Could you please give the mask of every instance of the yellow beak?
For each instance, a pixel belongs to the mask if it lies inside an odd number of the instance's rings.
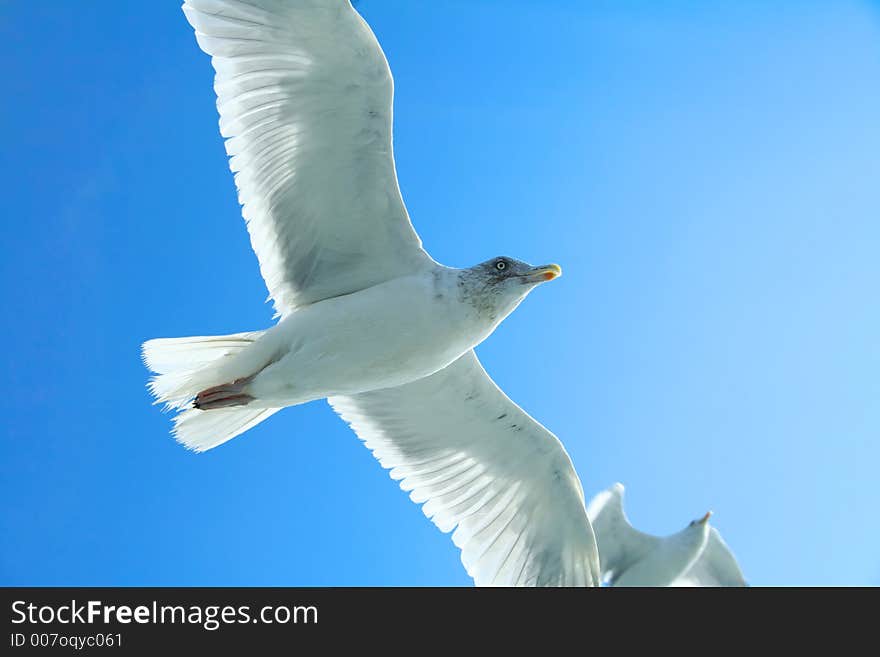
[[[562,271],[560,266],[556,264],[551,264],[534,268],[529,276],[532,280],[548,281],[552,280],[562,275]]]

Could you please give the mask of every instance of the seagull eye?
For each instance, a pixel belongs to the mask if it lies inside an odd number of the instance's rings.
[[[505,260],[500,260],[496,262],[495,266],[498,271],[503,271],[507,268],[507,264]]]

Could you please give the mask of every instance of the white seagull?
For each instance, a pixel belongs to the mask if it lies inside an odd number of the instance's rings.
[[[736,559],[718,531],[707,522],[713,513],[708,512],[700,519],[692,521],[681,531],[666,537],[657,537],[635,530],[623,511],[624,485],[617,483],[593,497],[588,507],[588,514],[598,542],[603,579],[614,586],[652,586],[742,587],[747,585]]]
[[[212,57],[220,125],[253,247],[280,321],[269,329],[222,336],[150,340],[143,345],[144,362],[155,374],[149,386],[157,401],[176,411],[173,433],[187,448],[202,452],[231,439],[285,407],[327,397],[338,412],[442,531],[451,531],[465,566],[477,585],[598,585],[598,553],[579,480],[560,441],[503,394],[482,368],[473,351],[537,285],[561,275],[558,265],[535,267],[509,257],[497,257],[464,270],[439,265],[423,250],[400,195],[392,152],[392,78],[384,55],[369,27],[347,0],[188,0],[182,7],[201,48]]]

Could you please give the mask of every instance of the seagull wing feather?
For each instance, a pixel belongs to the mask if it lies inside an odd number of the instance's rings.
[[[347,0],[186,0],[182,9],[194,29],[199,46],[212,57],[221,130],[252,243],[277,313],[283,316],[298,306],[349,293],[425,268],[431,262],[411,224],[398,187],[392,147],[392,77],[384,55],[372,31]]]
[[[453,531],[453,543],[460,548],[463,565],[478,586],[512,586],[517,585],[586,586],[599,584],[599,565],[595,538],[586,513],[582,488],[569,457],[559,440],[507,397],[487,375],[472,350],[446,368],[430,376],[402,386],[330,399],[331,406],[347,421],[379,461],[422,508],[423,512],[444,532]]]
[[[588,517],[592,523],[597,539],[603,580],[615,581],[628,569],[659,545],[661,539],[639,531],[632,526],[623,509],[624,485],[617,483],[607,489],[597,494],[590,502],[587,508]]]

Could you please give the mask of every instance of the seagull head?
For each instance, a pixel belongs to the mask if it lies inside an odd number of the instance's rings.
[[[539,285],[559,277],[562,271],[558,264],[535,266],[508,256],[499,256],[461,271],[467,295],[481,313],[487,313],[500,321],[516,308],[529,292]]]
[[[699,519],[693,520],[682,530],[676,534],[671,536],[666,540],[670,540],[683,552],[695,557],[702,551],[707,542],[709,536],[710,528],[708,521],[713,512],[709,511]]]
[[[506,256],[500,256],[474,266],[469,270],[476,273],[489,284],[498,288],[509,288],[525,293],[540,284],[554,279],[562,275],[562,270],[558,264],[549,264],[536,267],[522,261]],[[524,292],[523,285],[527,288]]]
[[[685,533],[693,533],[697,534],[708,533],[709,525],[708,521],[714,513],[711,510],[706,512],[703,516],[696,520],[692,520],[684,530]]]

